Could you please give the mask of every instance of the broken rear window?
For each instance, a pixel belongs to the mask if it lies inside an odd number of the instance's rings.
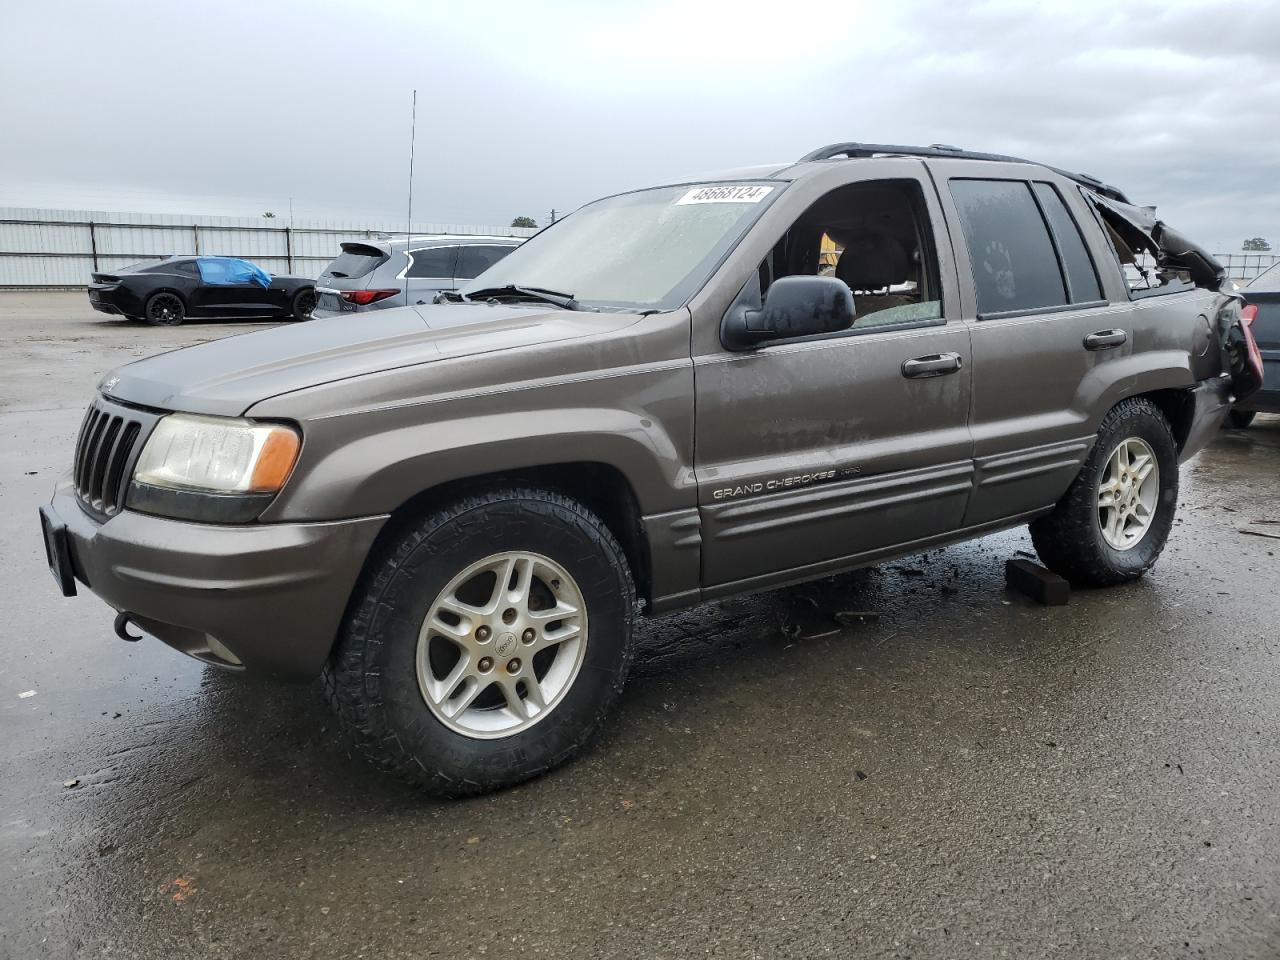
[[[1195,287],[1186,271],[1161,263],[1161,250],[1145,225],[1125,216],[1115,208],[1116,204],[1100,197],[1093,191],[1081,188],[1084,198],[1091,203],[1108,238],[1132,298],[1141,298],[1156,295],[1186,291]],[[1151,222],[1158,225],[1152,213]]]

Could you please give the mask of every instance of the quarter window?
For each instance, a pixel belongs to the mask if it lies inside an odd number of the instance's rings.
[[[193,261],[165,261],[147,268],[145,272],[161,274],[175,274],[199,279],[199,273]]]
[[[1103,299],[1094,266],[1077,224],[1056,189],[1050,183],[1034,182],[1033,188],[1050,227],[1060,254],[1067,281],[1069,298],[1072,303],[1092,302]]]
[[[1066,291],[1055,250],[1044,219],[1027,183],[1018,181],[974,180],[956,179],[949,183],[957,207],[970,256],[979,316],[1064,306],[1067,302]]]
[[[455,257],[458,250],[457,246],[444,246],[415,250],[410,253],[411,263],[405,276],[412,278],[453,278]]]

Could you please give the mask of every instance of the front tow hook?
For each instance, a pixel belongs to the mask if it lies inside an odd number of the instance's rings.
[[[137,642],[143,638],[140,635],[136,636],[128,632],[128,627],[131,622],[130,615],[126,612],[119,612],[115,618],[114,623],[114,630],[117,636],[121,639],[128,642]]]

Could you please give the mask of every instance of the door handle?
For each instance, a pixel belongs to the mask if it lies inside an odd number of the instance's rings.
[[[1127,343],[1127,333],[1120,329],[1110,329],[1089,334],[1084,339],[1083,344],[1086,350],[1095,351],[1113,348]]]
[[[962,359],[958,353],[943,353],[910,359],[903,362],[901,368],[902,375],[907,378],[929,378],[954,373],[962,368]]]

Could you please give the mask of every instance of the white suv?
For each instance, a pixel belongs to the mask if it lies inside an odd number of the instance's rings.
[[[390,307],[429,303],[441,292],[453,290],[482,273],[517,247],[523,239],[511,237],[462,235],[433,235],[397,240],[380,240],[343,242],[341,255],[327,266],[316,282],[317,302],[311,316],[320,317]]]

